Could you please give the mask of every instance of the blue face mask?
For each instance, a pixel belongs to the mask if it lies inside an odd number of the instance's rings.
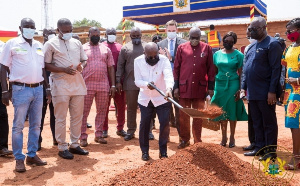
[[[35,29],[27,28],[22,28],[23,33],[22,33],[25,38],[28,39],[33,39],[34,33],[35,33]]]
[[[63,34],[60,30],[60,32],[63,36],[62,35],[62,39],[67,41],[71,39],[73,34],[74,33],[67,33]]]

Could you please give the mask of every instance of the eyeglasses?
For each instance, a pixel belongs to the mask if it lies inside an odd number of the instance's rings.
[[[284,33],[287,35],[292,33],[300,29],[295,29],[293,30],[288,30]]]
[[[250,32],[254,31],[255,32],[259,29],[264,28],[262,27],[251,27],[253,28],[248,28],[249,33]]]

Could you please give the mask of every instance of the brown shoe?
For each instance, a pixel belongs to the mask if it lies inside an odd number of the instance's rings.
[[[102,137],[96,137],[95,136],[94,141],[101,144],[107,144],[107,141]]]
[[[178,149],[182,149],[190,145],[190,142],[189,141],[185,142],[186,141],[181,141],[181,142],[178,147]]]
[[[6,156],[11,155],[14,153],[12,151],[7,149],[8,148],[4,148],[0,150],[0,156]]]
[[[80,141],[80,146],[83,147],[87,147],[88,146],[87,139],[83,139],[81,140]]]
[[[32,165],[34,164],[38,166],[48,165],[47,164],[47,162],[42,160],[36,155],[33,157],[31,157],[27,156],[26,160],[26,164],[28,165]]]
[[[16,172],[25,172],[26,170],[24,162],[24,160],[16,160],[16,164],[15,169]]]

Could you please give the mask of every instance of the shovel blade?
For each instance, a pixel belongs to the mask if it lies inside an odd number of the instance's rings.
[[[214,115],[212,118],[212,116],[207,114],[195,109],[187,108],[181,108],[180,110],[187,114],[188,115],[193,118],[198,118],[209,119],[213,119],[219,116]]]

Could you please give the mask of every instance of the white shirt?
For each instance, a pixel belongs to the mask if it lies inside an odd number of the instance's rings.
[[[167,38],[168,42],[168,50],[170,53],[170,49],[171,47],[170,48],[171,40],[171,39]],[[176,37],[173,39],[172,38],[173,42],[173,49],[174,51],[175,52],[175,49]],[[176,54],[174,53],[174,55]]]
[[[42,49],[43,45],[39,42],[33,39],[32,40],[32,46],[29,45],[22,36],[9,40],[5,45],[0,56],[0,63],[10,68],[9,81],[12,82],[18,82],[30,84],[38,83],[44,80],[42,74],[42,68],[44,68],[44,55]]]
[[[156,107],[163,104],[167,102],[164,98],[159,92],[154,89],[155,90],[150,90],[147,86],[149,82],[154,82],[157,88],[158,88],[164,92],[169,88],[173,88],[174,84],[174,80],[172,71],[170,63],[167,57],[163,56],[164,55],[159,55],[159,59],[160,59],[156,65],[152,66],[146,63],[145,56],[144,54],[135,59],[134,62],[134,70],[135,82],[136,86],[140,88],[139,96],[138,97],[138,103],[146,107],[147,107],[149,102],[150,102],[150,99],[155,107]]]
[[[5,44],[5,43],[0,40],[0,55],[1,53],[3,48]]]

